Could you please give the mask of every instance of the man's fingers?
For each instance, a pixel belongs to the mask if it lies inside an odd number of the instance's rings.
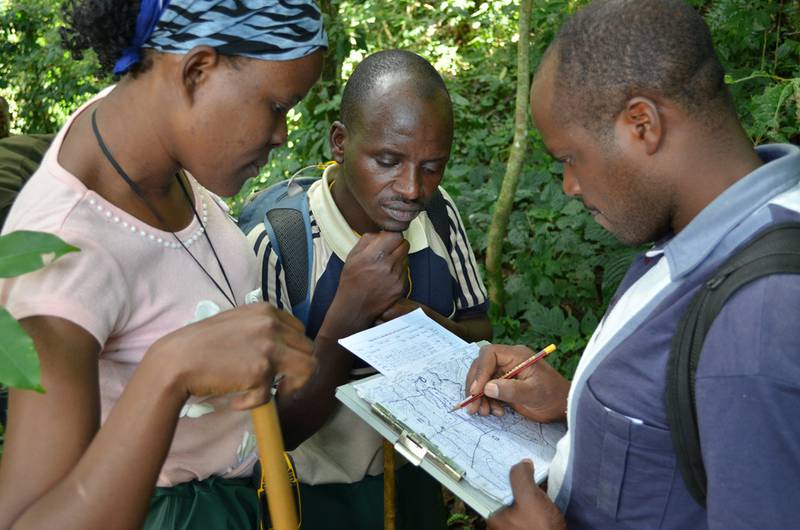
[[[475,395],[484,390],[484,386],[488,381],[494,377],[498,367],[497,358],[491,345],[481,347],[478,358],[474,362],[469,372],[465,387],[466,395]]]
[[[368,260],[381,261],[387,258],[392,258],[393,261],[398,261],[408,253],[408,243],[403,237],[401,233],[389,232],[379,232],[377,233],[367,233],[363,234],[348,255],[346,262],[357,255],[361,255]],[[393,257],[396,251],[398,255]]]
[[[527,380],[511,379],[493,379],[486,383],[484,390],[485,394],[490,398],[512,404],[525,404],[529,399],[528,393],[532,392]]]
[[[360,252],[368,247],[372,242],[374,238],[375,234],[369,233],[365,233],[358,240],[351,250],[348,254],[348,258]]]
[[[472,403],[466,406],[466,411],[467,409],[468,414],[472,415],[476,414],[479,410],[482,404],[486,399],[487,398],[482,398],[472,402]]]
[[[487,526],[488,530],[508,530],[511,526],[511,509],[509,506],[498,511],[487,520]]]
[[[397,232],[389,232],[383,231],[373,235],[369,244],[370,252],[375,251],[381,251],[386,255],[392,254],[398,247],[402,245],[405,241],[401,233]]]
[[[380,318],[384,322],[392,320],[415,310],[415,309],[420,308],[420,305],[403,298],[400,298],[383,312]]]
[[[398,302],[396,302],[390,306],[381,314],[380,319],[385,322],[393,319],[400,315],[400,309],[398,306]]]
[[[525,459],[512,466],[509,476],[515,502],[530,496],[538,494],[543,495],[534,482],[534,467],[531,460]]]
[[[492,415],[500,417],[500,416],[504,416],[505,412],[504,408],[502,404],[494,400],[488,400],[491,408]]]
[[[407,240],[401,239],[396,246],[396,247],[391,250],[389,254],[389,258],[395,263],[404,268],[405,268],[407,256],[410,249],[410,245]]]
[[[489,415],[491,411],[489,400],[483,399],[481,399],[480,402],[479,410],[479,414],[484,417]]]
[[[478,364],[476,359],[471,365],[468,371],[465,382],[465,396],[473,395],[471,391],[472,389],[471,387],[474,383],[475,379],[475,375],[477,371]]]
[[[397,242],[392,243],[396,238],[391,235],[387,236],[382,236],[383,232],[374,233],[369,232],[363,234],[358,240],[348,255],[348,257],[352,256],[356,254],[365,253],[375,255],[382,251],[385,254],[389,253]],[[398,234],[397,236],[402,237]]]
[[[540,497],[544,495],[535,485],[533,481],[533,465],[531,461],[526,459],[518,463],[512,467],[509,475],[514,499],[513,504],[500,510],[487,520],[489,530],[503,530],[523,528],[551,528],[541,526],[531,519],[530,507],[532,503],[536,504],[537,498],[532,496],[539,492]]]

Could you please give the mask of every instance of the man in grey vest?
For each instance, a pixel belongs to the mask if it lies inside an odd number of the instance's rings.
[[[794,528],[800,515],[800,423],[795,419],[800,400],[800,304],[800,274],[776,274],[751,281],[728,300],[707,333],[695,380],[698,429],[707,480],[705,507],[693,499],[678,467],[665,405],[667,362],[676,328],[690,301],[723,261],[766,228],[787,221],[800,222],[800,149],[792,145],[753,146],[739,123],[708,29],[698,12],[681,0],[611,0],[594,2],[568,19],[541,61],[531,91],[532,116],[550,154],[564,164],[564,192],[581,198],[594,219],[626,245],[655,244],[633,263],[587,347],[571,384],[542,362],[516,380],[496,380],[497,374],[530,354],[526,348],[502,346],[485,347],[467,380],[467,387],[513,405],[518,411],[537,421],[568,420],[569,429],[551,466],[547,495],[531,482],[532,464],[524,461],[510,470],[516,502],[490,520],[490,528],[585,529]],[[472,412],[490,413],[489,402],[474,404]]]

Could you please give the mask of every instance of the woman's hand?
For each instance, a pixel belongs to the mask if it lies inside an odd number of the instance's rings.
[[[269,400],[272,381],[276,374],[283,374],[282,388],[293,391],[302,386],[315,370],[316,364],[312,356],[312,342],[305,336],[302,324],[289,314],[264,303],[247,305],[227,311],[177,330],[154,343],[148,351],[143,362],[154,362],[166,370],[174,370],[176,390],[188,396],[218,395],[234,392],[245,392],[231,399],[232,409],[246,409],[261,405]]]

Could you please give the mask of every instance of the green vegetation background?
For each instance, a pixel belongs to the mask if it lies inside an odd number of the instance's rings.
[[[518,4],[510,0],[485,1],[457,0],[426,2],[415,0],[322,0],[331,44],[322,80],[291,114],[288,146],[275,151],[267,168],[231,201],[236,210],[248,194],[288,176],[304,166],[329,159],[327,128],[336,115],[343,83],[358,60],[375,51],[393,47],[411,49],[429,59],[445,77],[455,106],[456,129],[453,153],[443,184],[459,204],[473,248],[482,263],[490,217],[499,189],[512,136]],[[566,198],[561,191],[560,166],[545,155],[537,132],[530,130],[528,153],[503,249],[507,302],[505,314],[492,313],[497,341],[525,343],[535,347],[555,341],[560,347],[552,362],[570,377],[580,354],[636,249],[622,248],[586,214],[580,201]],[[745,127],[755,143],[800,141],[800,4],[788,0],[692,0],[711,28]],[[13,133],[56,131],[70,112],[111,80],[101,75],[91,54],[76,62],[57,46],[61,0],[0,0],[0,94],[10,102]],[[534,67],[565,16],[587,1],[550,0],[533,2],[531,63]]]

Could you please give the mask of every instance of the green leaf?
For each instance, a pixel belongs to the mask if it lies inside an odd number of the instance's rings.
[[[585,208],[582,202],[574,199],[568,202],[562,211],[563,215],[570,216],[585,212]]]
[[[0,307],[0,335],[3,339],[0,343],[0,383],[11,387],[34,390],[38,392],[45,392],[40,383],[41,379],[39,360],[32,340],[18,323],[5,308]]]
[[[26,231],[15,231],[0,237],[0,277],[7,278],[21,275],[39,269],[67,253],[79,251],[79,249],[66,243],[55,235],[42,232]]]
[[[580,325],[580,329],[582,334],[589,336],[593,333],[598,324],[598,319],[594,313],[590,308],[586,313],[582,319]]]
[[[580,324],[574,316],[570,315],[564,319],[562,329],[560,334],[568,336],[578,336],[580,332],[579,330]]]
[[[453,103],[458,106],[468,107],[470,104],[469,100],[457,93],[451,91],[450,96]]]

